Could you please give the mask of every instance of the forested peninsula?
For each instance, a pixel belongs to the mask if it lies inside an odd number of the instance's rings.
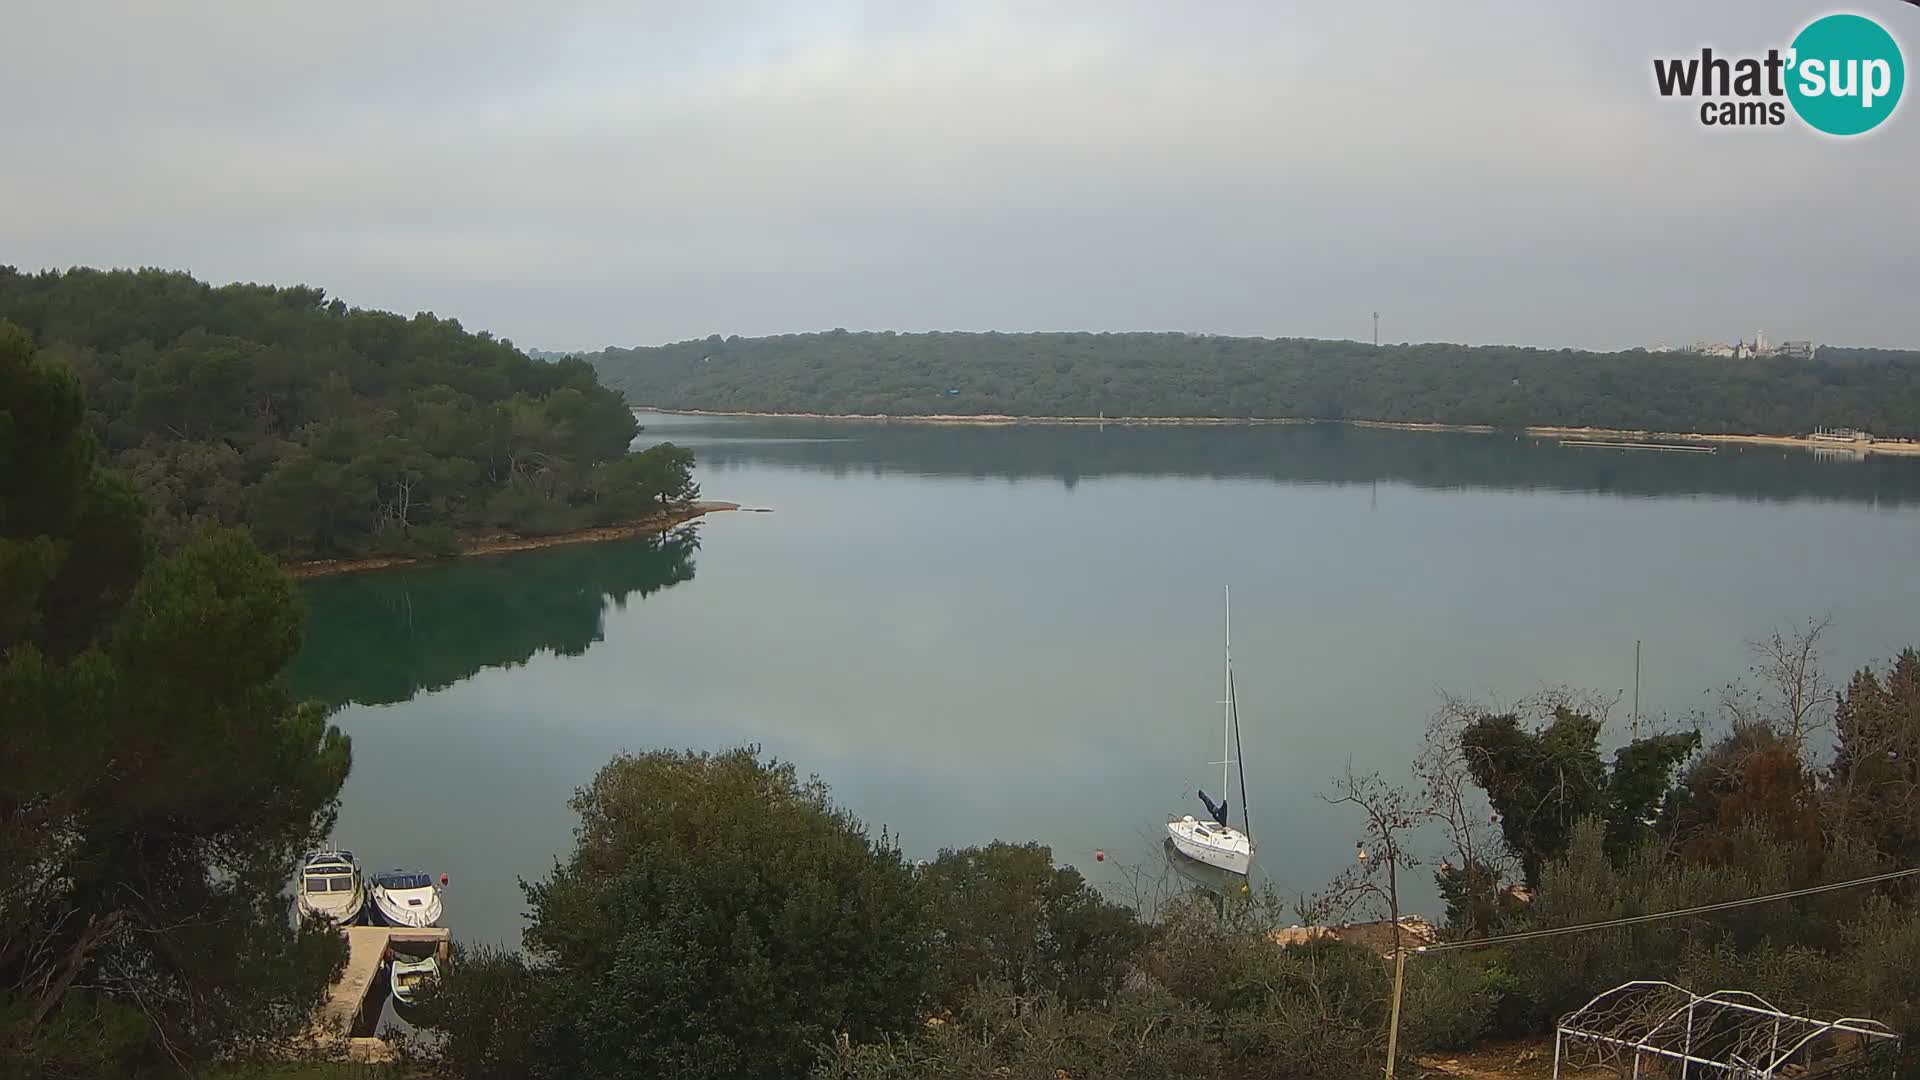
[[[179,272],[77,269],[28,275],[0,266],[0,323],[15,323],[31,337],[40,357],[77,378],[85,403],[84,421],[110,467],[130,480],[147,507],[150,533],[163,551],[177,547],[204,525],[248,526],[264,549],[287,560],[452,554],[477,537],[547,536],[648,517],[695,498],[691,452],[667,444],[629,454],[640,429],[620,393],[599,384],[593,368],[580,360],[536,361],[507,341],[425,312],[411,317],[351,307],[316,288],[238,284],[216,287]]]
[[[1288,418],[1333,421],[1377,421],[1498,427],[1557,426],[1713,434],[1800,435],[1821,427],[1853,427],[1883,438],[1920,436],[1920,352],[1822,347],[1811,360],[1774,357],[1734,360],[1680,352],[1604,352],[1431,344],[1371,345],[1353,341],[1247,338],[1171,333],[897,333],[836,331],[760,338],[713,337],[657,347],[609,349],[585,356],[604,380],[637,404],[669,409],[909,416]]]

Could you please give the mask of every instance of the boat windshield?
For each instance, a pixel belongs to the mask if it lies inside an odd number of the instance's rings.
[[[396,872],[380,875],[375,878],[375,884],[385,889],[420,889],[432,887],[432,878],[424,873],[406,873]]]
[[[351,892],[353,887],[353,882],[351,876],[307,876],[304,883],[305,890],[310,893],[335,892]]]

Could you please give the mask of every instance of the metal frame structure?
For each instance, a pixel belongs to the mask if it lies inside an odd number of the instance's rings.
[[[1724,989],[1701,995],[1664,981],[1642,980],[1625,983],[1599,995],[1561,1019],[1556,1027],[1553,1076],[1559,1080],[1563,1068],[1607,1067],[1624,1077],[1641,1078],[1645,1061],[1649,1075],[1740,1080],[1773,1080],[1778,1077],[1895,1075],[1903,1037],[1879,1021],[1861,1018],[1815,1019],[1780,1010],[1756,994]]]

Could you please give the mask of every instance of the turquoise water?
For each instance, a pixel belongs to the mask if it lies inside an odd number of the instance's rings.
[[[448,921],[464,939],[517,942],[522,904],[515,878],[541,875],[571,842],[567,797],[620,749],[718,748],[751,741],[829,781],[841,801],[916,857],[996,838],[1037,841],[1122,894],[1136,865],[1157,879],[1165,814],[1198,811],[1193,788],[1218,786],[1221,588],[1233,586],[1236,667],[1260,873],[1285,893],[1312,890],[1345,865],[1359,831],[1356,816],[1318,799],[1347,764],[1401,778],[1443,691],[1505,701],[1560,683],[1631,695],[1635,639],[1643,640],[1643,711],[1674,724],[1711,716],[1714,690],[1747,672],[1746,639],[1832,614],[1825,652],[1836,675],[1919,641],[1920,462],[1836,462],[1769,448],[1676,456],[1560,447],[1555,440],[1328,428],[979,428],[646,416],[647,434],[696,446],[705,496],[774,511],[712,515],[691,539],[582,546],[310,583],[310,639],[291,676],[299,692],[336,701],[356,754],[336,835],[370,864],[449,872]]]

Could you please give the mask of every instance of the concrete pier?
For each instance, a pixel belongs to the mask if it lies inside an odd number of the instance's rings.
[[[372,926],[350,926],[343,929],[349,948],[348,961],[339,980],[332,986],[316,1020],[316,1038],[326,1041],[349,1040],[355,1059],[378,1058],[380,1048],[361,1044],[381,1042],[371,1037],[387,995],[387,963],[395,944],[410,945],[408,952],[434,952],[444,966],[450,962],[450,931],[446,928],[407,928]]]

